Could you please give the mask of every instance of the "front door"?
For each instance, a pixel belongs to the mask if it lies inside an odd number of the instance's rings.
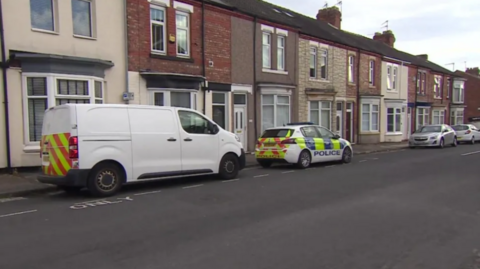
[[[342,137],[344,136],[343,131],[343,104],[342,102],[338,102],[337,104],[336,113],[336,126],[335,130],[336,134],[337,134]]]
[[[350,141],[349,142],[353,143],[353,103],[349,102],[348,104],[347,102],[346,115],[346,136],[345,138]]]
[[[234,109],[234,132],[240,139],[240,141],[244,147],[245,149],[246,145],[246,116],[245,118],[246,111],[246,107],[244,106],[235,106]]]

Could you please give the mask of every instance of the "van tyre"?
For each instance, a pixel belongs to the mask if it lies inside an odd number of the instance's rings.
[[[233,154],[229,153],[229,154],[224,155],[220,162],[219,173],[220,178],[227,180],[235,179],[238,175],[240,166],[239,160],[237,156]]]
[[[311,163],[311,156],[309,151],[308,150],[304,150],[300,153],[298,161],[296,165],[297,167],[301,169],[305,169],[309,167]]]
[[[91,195],[97,197],[106,197],[111,196],[117,193],[120,189],[124,181],[124,174],[119,166],[113,163],[102,163],[96,165],[89,174],[89,177],[87,183],[87,188]]]
[[[348,147],[346,147],[343,152],[342,157],[342,162],[348,164],[346,163],[350,163],[352,160],[352,150]]]
[[[444,148],[444,140],[442,137],[439,143],[439,148],[442,148],[440,149]]]
[[[268,168],[271,167],[272,163],[273,162],[267,161],[257,161],[260,166],[264,168]]]

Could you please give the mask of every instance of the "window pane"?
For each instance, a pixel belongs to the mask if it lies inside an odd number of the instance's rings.
[[[274,102],[274,96],[272,95],[262,95],[262,104],[272,104],[273,106]]]
[[[330,109],[331,105],[331,102],[326,101],[322,101],[321,103],[321,107],[324,109]]]
[[[46,96],[47,94],[46,78],[42,77],[31,77],[27,78],[27,95],[30,96]]]
[[[95,102],[95,104],[103,104],[103,100],[96,99]]]
[[[370,129],[370,114],[368,113],[362,113],[362,130],[365,131],[369,131]]]
[[[63,79],[58,79],[57,82],[57,93],[61,95],[76,95],[87,96],[89,95],[88,82],[88,81],[67,80]]]
[[[288,105],[277,105],[277,115],[276,121],[277,119],[276,126],[282,126],[285,124],[289,123],[289,109],[290,109]]]
[[[263,45],[263,51],[262,55],[263,59],[263,67],[268,68],[270,68],[271,63],[270,62],[270,49],[269,45]]]
[[[396,132],[400,132],[401,130],[401,116],[400,114],[396,114],[395,117],[395,121],[396,125],[395,126],[395,130]]]
[[[274,118],[274,106],[272,105],[266,105],[262,106],[262,131],[268,128],[275,127]]]
[[[372,112],[372,130],[378,130],[378,113],[376,112]]]
[[[154,105],[157,106],[164,106],[164,93],[163,93],[158,92],[154,93]]]
[[[322,110],[321,113],[321,120],[320,125],[325,128],[330,129],[330,110]]]
[[[73,104],[88,104],[90,103],[90,99],[70,99],[64,98],[66,99],[56,99],[56,105]]]
[[[150,18],[152,21],[159,22],[164,22],[164,10],[159,9],[155,8],[151,8],[150,11]]]
[[[372,111],[377,112],[379,111],[379,106],[377,105],[372,105]]]
[[[176,26],[178,27],[187,28],[188,26],[188,16],[187,16],[183,14],[177,14],[176,17]]]
[[[322,54],[320,66],[320,70],[321,78],[323,79],[327,79],[327,58],[328,52],[326,51],[322,51]]]
[[[246,95],[244,94],[234,94],[234,104],[246,104]]]
[[[284,60],[284,50],[283,48],[279,48],[278,50],[277,48],[277,62],[278,68],[279,70],[283,70],[285,69]]]
[[[319,102],[317,101],[310,101],[310,109],[319,109]]]
[[[47,98],[42,98],[38,99],[28,99],[28,108],[29,140],[32,142],[41,140],[41,134],[44,115],[45,111],[48,107],[47,102]]]
[[[151,35],[152,45],[152,50],[159,51],[163,51],[165,50],[164,43],[164,27],[163,25],[153,24],[151,26],[151,31],[152,37]]]
[[[213,121],[223,128],[224,129],[226,128],[225,123],[226,113],[225,109],[226,110],[224,105],[214,105],[212,106],[213,112]]]
[[[316,124],[320,125],[320,121],[319,112],[318,110],[311,110],[310,113],[310,121],[314,123],[315,124]]]
[[[212,96],[212,102],[215,104],[225,104],[226,102],[226,98],[225,93],[213,93]]]
[[[90,37],[92,36],[91,27],[91,2],[82,0],[72,0],[72,4],[73,26],[73,30],[75,35],[87,36]]]
[[[394,115],[392,114],[387,116],[387,132],[394,132]]]
[[[176,107],[192,108],[191,107],[191,94],[188,92],[171,92],[170,95],[171,100],[170,101],[170,105]]]
[[[282,104],[289,104],[289,97],[287,96],[277,96],[277,103]]]
[[[387,108],[387,113],[389,114],[393,114],[394,113],[394,109],[392,108]]]
[[[370,111],[370,105],[368,104],[363,104],[362,107],[362,112],[365,113],[369,113]]]
[[[183,29],[178,29],[177,27],[177,53],[180,54],[188,54],[188,34],[187,30]]]
[[[53,5],[52,0],[30,0],[30,4],[31,26],[33,28],[45,30],[50,31],[55,31],[54,26]]]
[[[103,98],[102,84],[103,83],[99,81],[95,81],[95,98]]]
[[[262,41],[263,43],[261,44],[270,44],[270,35],[266,33],[263,33]]]
[[[207,134],[209,133],[208,128],[208,121],[196,113],[187,111],[180,111],[178,112],[182,127],[187,133],[202,134]]]

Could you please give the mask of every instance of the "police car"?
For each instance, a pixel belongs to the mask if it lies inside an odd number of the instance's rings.
[[[321,126],[315,125],[312,123],[290,123],[285,126],[266,129],[258,140],[255,151],[255,156],[258,163],[263,167],[269,167],[274,163],[287,163],[294,164],[298,167],[304,169],[310,166],[311,163],[334,161],[341,161],[344,163],[350,163],[352,159],[353,153],[352,147],[350,142],[333,133],[329,130]]]

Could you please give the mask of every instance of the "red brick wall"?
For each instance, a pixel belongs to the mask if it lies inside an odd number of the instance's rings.
[[[202,68],[201,45],[202,47],[201,36],[201,21],[202,13],[199,4],[194,2],[184,1],[186,3],[194,5],[194,11],[190,16],[190,55],[191,59],[180,58],[176,57],[176,43],[168,42],[169,34],[176,35],[175,16],[175,10],[172,2],[169,8],[166,9],[167,31],[166,36],[167,40],[167,55],[163,56],[151,55],[150,28],[150,3],[146,0],[127,0],[128,45],[129,61],[128,71],[138,71],[144,69],[149,69],[152,71],[178,73],[194,75],[201,75]]]
[[[360,83],[360,95],[381,95],[381,64],[382,60],[378,57],[372,55],[361,53],[360,56],[360,75],[359,79]],[[375,60],[375,74],[374,78],[375,78],[374,84],[372,87],[369,83],[369,78],[370,60]]]
[[[480,76],[476,75],[467,74],[462,72],[460,73],[458,72],[456,73],[467,79],[464,86],[465,92],[465,103],[466,105],[464,119],[466,123],[470,117],[476,117],[480,116],[480,111],[477,109],[480,108]]]
[[[231,18],[228,14],[220,13],[214,8],[208,8],[205,12],[205,19],[206,23],[205,28],[205,34],[206,70],[206,75],[208,80],[211,81],[225,83],[231,83]],[[213,67],[209,67],[209,61],[213,61]]]

